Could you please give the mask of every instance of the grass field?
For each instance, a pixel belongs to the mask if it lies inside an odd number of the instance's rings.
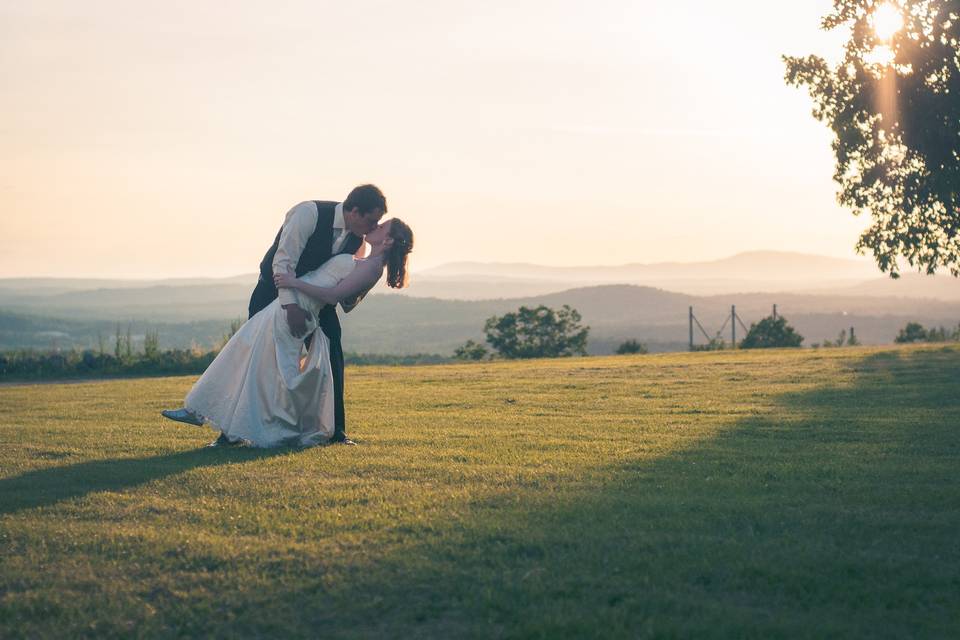
[[[409,368],[348,369],[348,420],[360,446],[293,450],[203,450],[213,432],[163,421],[158,410],[179,405],[192,377],[0,388],[0,637],[277,637],[358,638],[805,637],[934,638],[960,635],[960,350],[955,347],[683,354]]]

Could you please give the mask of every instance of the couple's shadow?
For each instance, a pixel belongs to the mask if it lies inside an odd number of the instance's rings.
[[[31,471],[12,477],[0,479],[0,515],[14,513],[22,510],[46,506],[100,491],[119,491],[194,469],[241,463],[300,452],[302,449],[283,447],[271,449],[260,449],[244,447],[222,449],[204,447],[199,449],[142,458],[118,458],[92,461]]]

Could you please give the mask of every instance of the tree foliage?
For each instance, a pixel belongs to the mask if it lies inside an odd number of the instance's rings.
[[[812,345],[813,348],[817,348],[821,346],[825,348],[832,348],[850,346],[859,346],[861,343],[855,333],[854,327],[850,327],[849,334],[846,329],[842,329],[839,333],[837,338],[835,341],[825,340],[821,343],[816,343]]]
[[[454,352],[454,358],[459,360],[470,361],[476,361],[483,360],[487,355],[487,350],[483,345],[472,340],[467,340],[464,344],[456,348]]]
[[[872,252],[880,269],[898,278],[898,257],[930,274],[943,267],[960,276],[960,41],[960,0],[899,0],[887,3],[876,0],[834,0],[834,11],[823,19],[823,29],[849,29],[843,60],[834,68],[819,56],[786,57],[788,84],[807,87],[814,102],[813,115],[833,129],[839,202],[857,214],[872,216],[872,224],[860,237],[857,249]],[[904,26],[887,41],[882,41],[873,24],[874,13],[885,3],[903,12]]]
[[[906,343],[925,342],[927,339],[927,334],[926,329],[920,324],[915,322],[911,322],[901,329],[898,335],[895,339],[895,343]]]
[[[708,343],[693,345],[690,351],[697,352],[702,352],[726,350],[728,347],[727,343],[719,335],[710,339]]]
[[[646,345],[634,339],[630,339],[625,341],[619,345],[615,352],[617,355],[638,354],[645,354],[649,352]]]
[[[508,313],[500,317],[495,316],[488,319],[485,324],[486,341],[503,357],[512,359],[520,358],[559,357],[578,355],[586,355],[586,345],[589,328],[579,324],[582,318],[576,310],[566,305],[557,311],[542,305],[535,308],[522,307],[516,312]]]
[[[901,329],[898,335],[895,339],[895,343],[940,342],[960,341],[960,325],[953,329],[948,329],[944,326],[925,328],[921,324],[914,322],[910,322]]]
[[[774,317],[769,316],[756,323],[752,323],[748,333],[739,346],[744,349],[759,348],[798,347],[802,344],[804,338],[796,332],[794,328],[788,324],[783,316]]]

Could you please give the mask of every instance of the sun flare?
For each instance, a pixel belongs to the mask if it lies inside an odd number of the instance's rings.
[[[892,4],[887,3],[881,5],[876,9],[871,17],[872,26],[876,35],[880,40],[887,41],[891,40],[895,34],[904,27],[904,21],[903,16],[899,8]]]

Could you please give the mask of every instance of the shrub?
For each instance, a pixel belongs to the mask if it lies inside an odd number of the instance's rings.
[[[484,359],[487,355],[487,349],[482,345],[472,340],[469,340],[462,345],[456,348],[454,352],[454,358],[459,360],[470,361],[478,361]]]
[[[921,324],[915,322],[911,322],[901,329],[898,335],[895,339],[895,343],[904,343],[927,342],[928,334],[926,330]]]
[[[752,324],[746,336],[739,346],[744,349],[761,348],[799,347],[805,339],[797,333],[793,327],[789,325],[783,316],[774,317],[770,316]]]
[[[638,354],[644,354],[648,353],[647,346],[633,339],[630,339],[620,344],[615,352],[617,355]]]

